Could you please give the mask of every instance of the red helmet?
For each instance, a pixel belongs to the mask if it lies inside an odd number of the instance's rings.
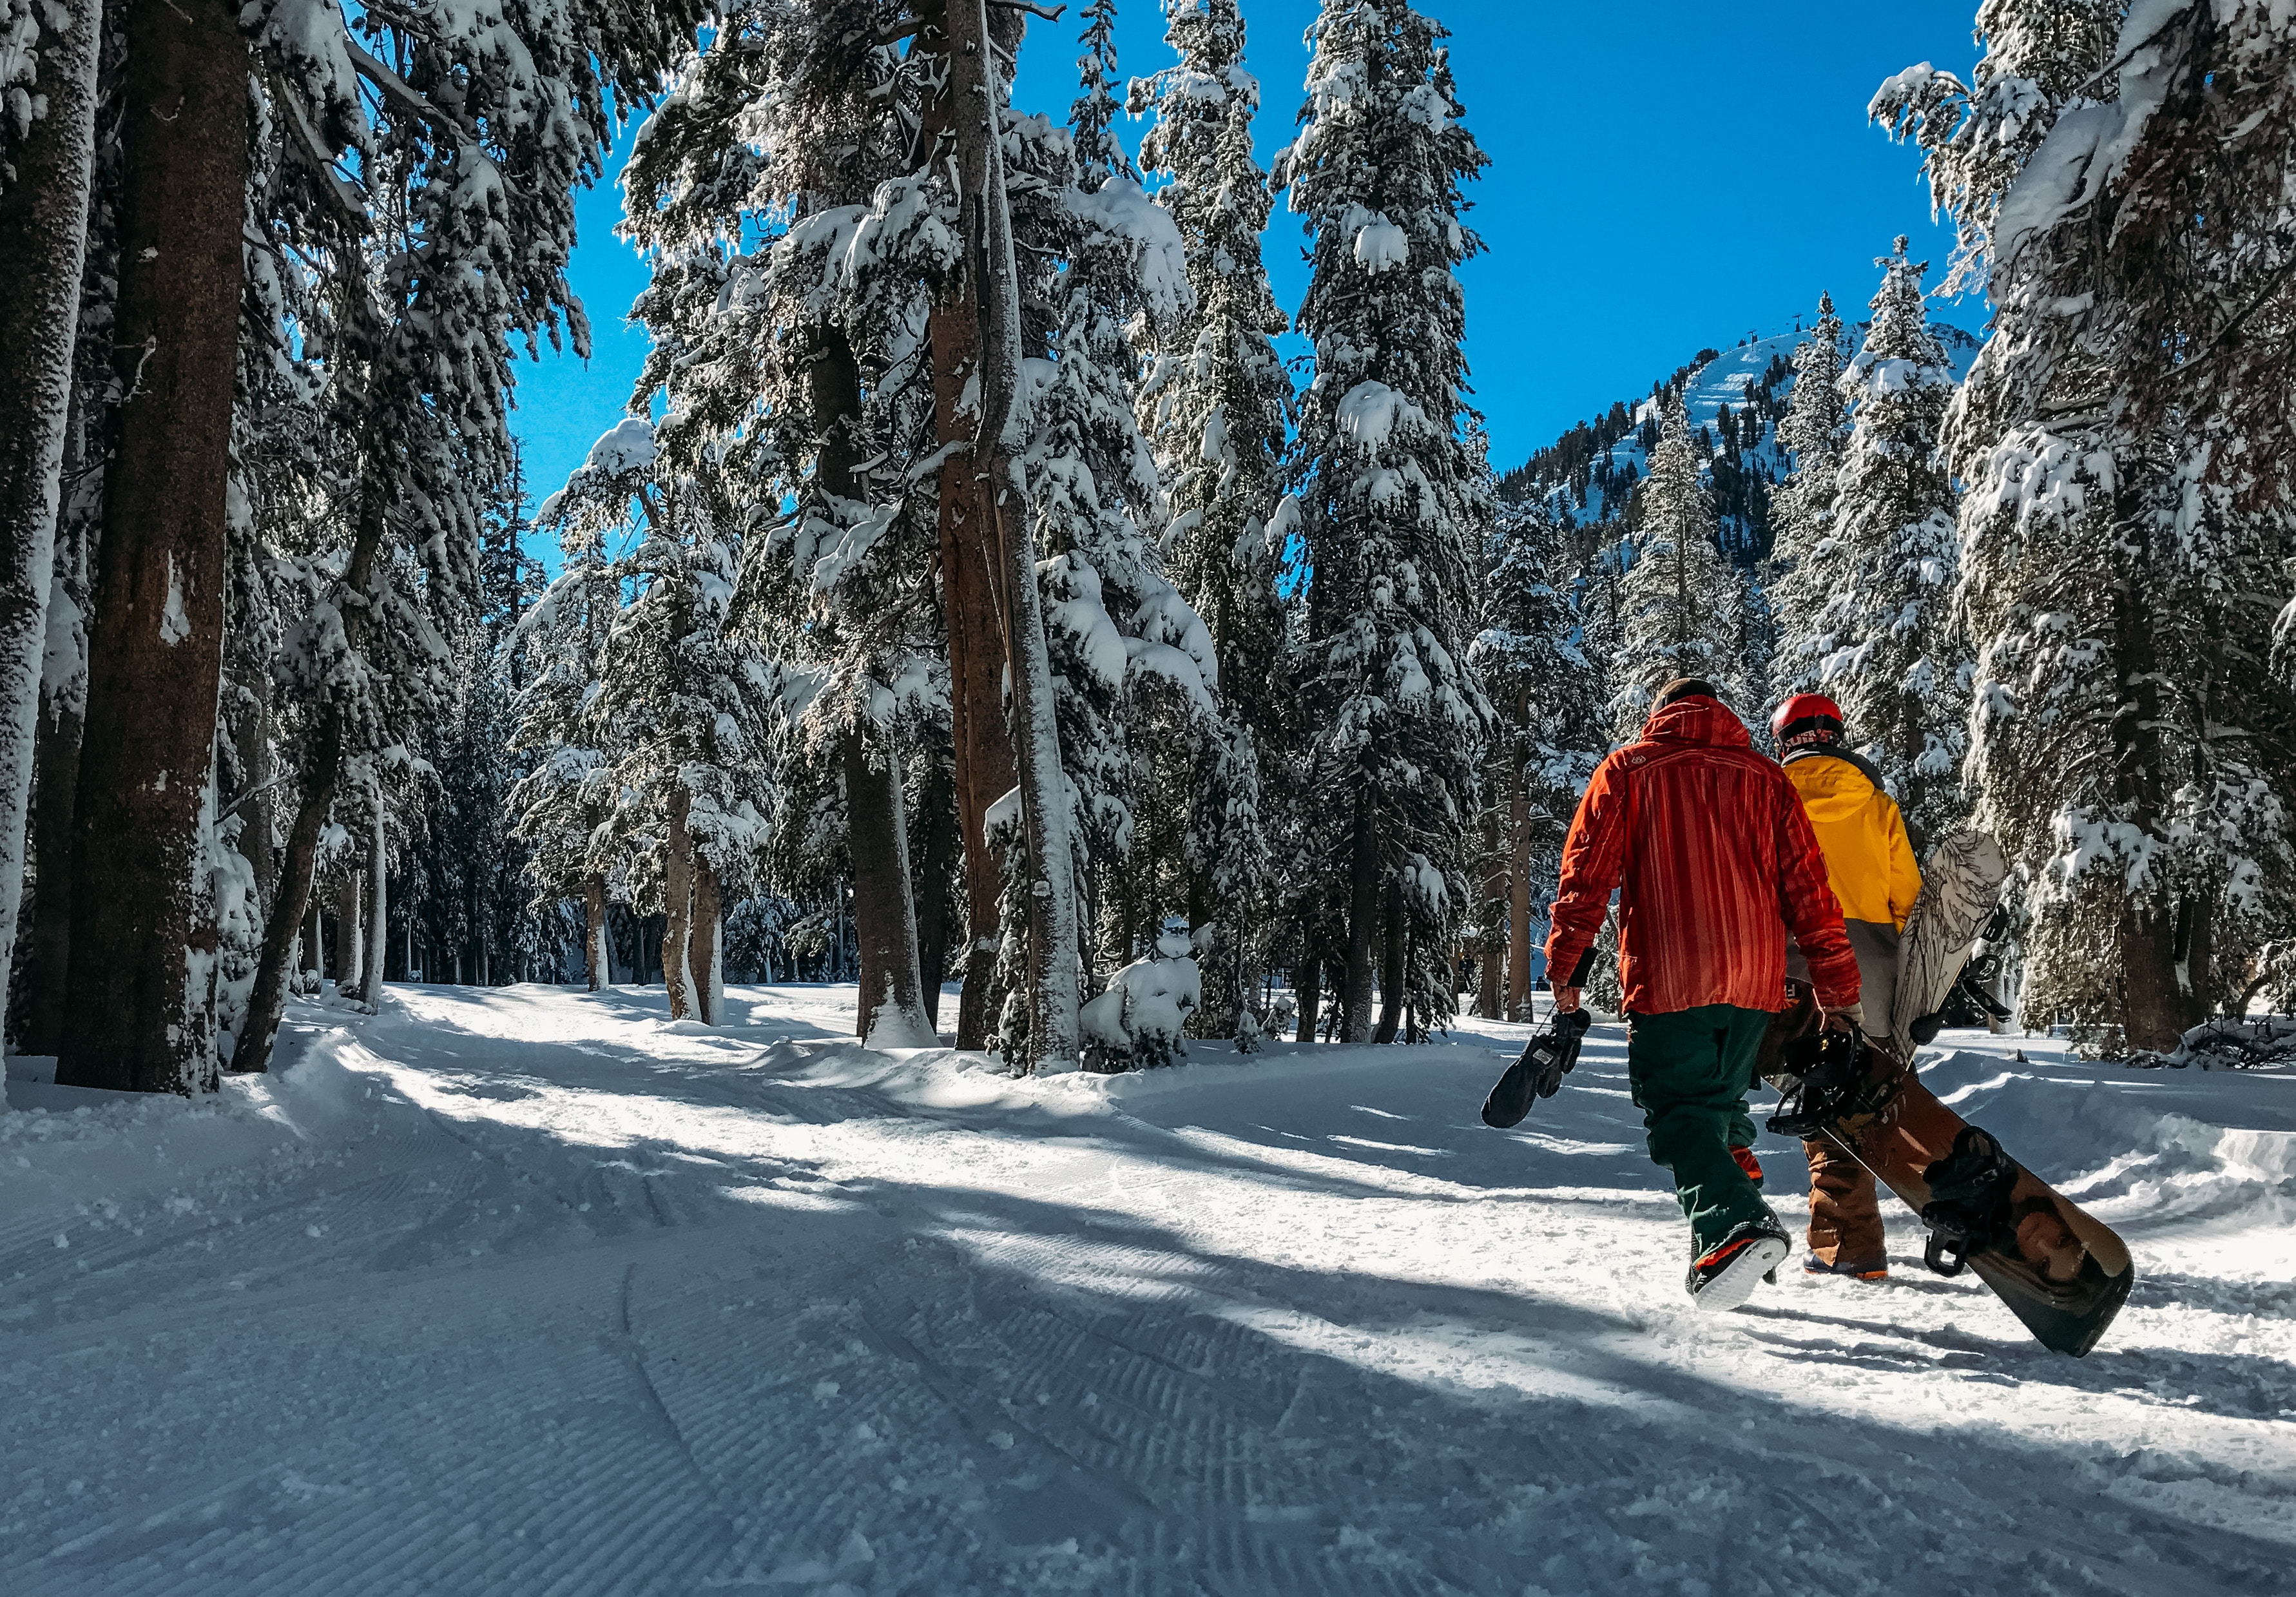
[[[1792,695],[1779,706],[1770,721],[1773,736],[1781,749],[1813,744],[1831,743],[1840,741],[1843,732],[1843,718],[1839,706],[1828,697],[1815,692]]]

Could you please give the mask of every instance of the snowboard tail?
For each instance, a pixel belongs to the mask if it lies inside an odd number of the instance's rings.
[[[1932,1233],[1925,1260],[1941,1275],[1972,1269],[2046,1347],[2079,1356],[2090,1350],[2112,1323],[2134,1283],[2133,1262],[2118,1235],[2009,1157],[1996,1140],[1936,1098],[1914,1071],[1880,1047],[1859,1050],[1861,1078],[1840,1091],[1841,1110],[1815,1131],[1841,1145],[1921,1216]],[[1788,1048],[1814,1033],[1821,1021],[1813,995],[1805,988],[1772,1025],[1759,1066],[1765,1078],[1792,1096],[1802,1086],[1788,1060]]]

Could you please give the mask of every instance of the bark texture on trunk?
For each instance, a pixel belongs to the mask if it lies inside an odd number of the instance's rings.
[[[660,941],[660,960],[671,1020],[695,1019],[698,1006],[690,962],[693,853],[688,823],[692,796],[682,785],[673,789],[668,803],[664,863],[665,921]]]
[[[211,962],[216,936],[199,883],[201,806],[212,768],[221,663],[226,570],[226,484],[238,340],[249,122],[249,51],[226,0],[129,0],[122,19],[126,38],[119,301],[113,336],[127,393],[107,480],[74,845],[74,900],[69,1011],[57,1079],[68,1085],[190,1093],[213,1084],[211,1019],[193,971]]]
[[[1378,1022],[1373,1041],[1382,1045],[1394,1043],[1404,1017],[1406,972],[1406,922],[1401,883],[1390,881],[1385,889],[1382,924],[1382,1001]]]
[[[1005,610],[1005,646],[1021,824],[1027,845],[1029,1028],[1026,1058],[1030,1067],[1073,1068],[1080,1055],[1078,915],[1066,800],[1034,551],[1013,458],[1028,430],[1021,391],[1021,331],[1014,250],[998,129],[999,94],[986,0],[956,0],[948,9],[955,159],[971,212],[966,231],[980,317],[980,421],[971,459],[998,555]]]
[[[98,0],[63,0],[46,8],[50,28],[41,35],[31,94],[47,103],[12,152],[14,169],[0,198],[0,978],[12,969],[25,878],[27,835],[63,463],[71,413],[72,382],[91,183],[101,4]],[[69,24],[62,34],[52,28],[60,17]]]
[[[587,991],[601,992],[611,981],[611,962],[607,935],[606,889],[603,877],[594,875],[585,879],[585,974]]]
[[[1368,790],[1358,790],[1350,852],[1349,907],[1346,961],[1341,994],[1343,1038],[1351,1044],[1370,1042],[1374,1021],[1374,956],[1382,927],[1379,856]]]
[[[697,853],[693,864],[692,925],[688,960],[693,975],[700,1019],[712,1026],[724,1024],[725,1011],[721,892],[718,875],[707,860]]]

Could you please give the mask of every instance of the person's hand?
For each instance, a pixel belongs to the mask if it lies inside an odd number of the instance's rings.
[[[1581,1003],[1581,988],[1574,986],[1560,986],[1553,988],[1554,1010],[1558,1012],[1570,1012],[1578,1010]]]
[[[1854,1035],[1859,1030],[1857,1020],[1852,1011],[1842,1009],[1824,1011],[1822,1025],[1822,1028]]]

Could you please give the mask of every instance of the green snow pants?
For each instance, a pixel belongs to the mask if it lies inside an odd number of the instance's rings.
[[[1628,1066],[1633,1101],[1644,1112],[1649,1155],[1656,1164],[1672,1173],[1679,1203],[1693,1229],[1694,1258],[1719,1245],[1736,1226],[1751,1221],[1777,1222],[1731,1152],[1732,1146],[1751,1147],[1755,1137],[1746,1102],[1759,1045],[1773,1017],[1767,1011],[1715,1003],[1662,1014],[1629,1016]]]

